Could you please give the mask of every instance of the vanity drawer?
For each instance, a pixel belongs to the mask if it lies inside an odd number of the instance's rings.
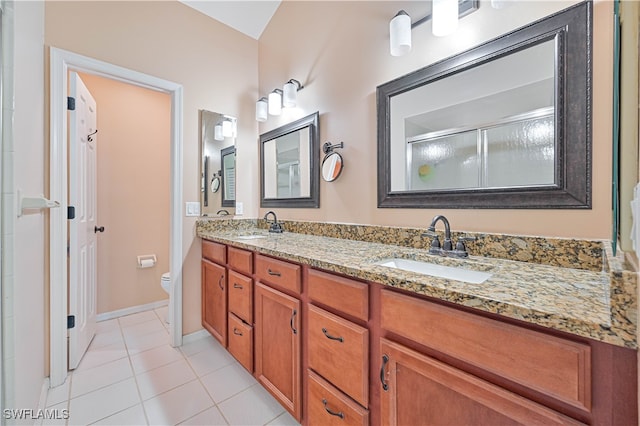
[[[237,248],[233,247],[228,247],[228,266],[237,271],[250,275],[253,273],[253,253],[250,251]]]
[[[226,245],[202,239],[202,257],[213,262],[220,264],[226,264]]]
[[[298,265],[257,254],[255,265],[257,277],[263,282],[275,285],[284,289],[292,291],[297,294],[301,294],[301,267]]]
[[[343,313],[365,321],[368,320],[369,312],[368,308],[369,304],[368,289],[368,285],[357,281],[317,270],[309,269],[308,274],[308,293],[311,300],[335,309]]]
[[[232,312],[243,320],[250,324],[253,322],[253,280],[250,278],[229,269],[228,274],[228,307],[230,312]]]
[[[232,313],[228,313],[228,350],[240,364],[244,366],[249,372],[253,373],[253,327],[243,322]]]
[[[313,370],[364,406],[368,406],[369,388],[368,382],[369,360],[369,331],[364,328],[312,305],[309,305],[308,324],[308,366]]]
[[[415,341],[438,351],[574,406],[588,412],[591,407],[591,351],[588,345],[567,340],[458,310],[383,289],[381,293],[381,322],[382,328]]]
[[[314,371],[308,370],[308,423],[310,426],[317,425],[324,425],[328,426],[341,425],[357,425],[364,426],[369,424],[369,415],[368,411],[357,404],[337,389],[313,372]]]

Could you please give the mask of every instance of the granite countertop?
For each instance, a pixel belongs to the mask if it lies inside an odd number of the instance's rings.
[[[471,256],[467,259],[456,259],[430,255],[427,250],[392,245],[286,232],[276,235],[258,227],[232,230],[210,230],[198,227],[196,236],[219,242],[364,280],[375,282],[488,312],[624,347],[637,348],[636,329],[636,274],[622,269],[610,253],[605,253],[613,259],[603,271],[577,269],[486,257]],[[418,260],[492,273],[491,277],[481,284],[474,284],[395,269],[373,264],[385,258],[401,258]],[[249,234],[264,238],[245,239]]]

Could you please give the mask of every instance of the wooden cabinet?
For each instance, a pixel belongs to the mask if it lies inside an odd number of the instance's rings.
[[[279,291],[258,282],[255,287],[255,372],[258,380],[297,420],[301,421],[301,379],[300,374],[301,364],[300,301]]]
[[[258,279],[262,282],[297,294],[301,294],[301,266],[262,255],[257,254],[255,264],[255,272]]]
[[[227,344],[226,338],[227,334],[227,290],[226,269],[203,258],[202,263],[202,324],[225,348]]]
[[[308,424],[312,426],[316,425],[329,426],[345,425],[352,426],[365,426],[369,424],[369,415],[368,411],[360,406],[333,386],[312,371],[308,372]]]
[[[591,410],[591,351],[588,345],[560,338],[432,303],[413,297],[383,290],[381,295],[382,305],[381,325],[384,329],[424,344],[430,348],[545,395],[573,406],[587,413]]]
[[[368,378],[369,368],[369,345],[368,330],[364,328],[310,304],[308,314],[308,328],[307,332],[308,350],[308,366],[321,376],[365,407],[368,406],[369,382]]]
[[[253,280],[250,278],[229,269],[228,278],[228,310],[233,313],[248,324],[253,324]]]
[[[485,381],[386,339],[381,339],[382,356],[380,376],[381,396],[381,423],[385,425],[470,425],[475,424],[498,425],[547,425],[582,424],[577,421]]]
[[[228,315],[228,350],[240,364],[244,366],[249,372],[253,372],[253,327],[239,319],[237,316],[230,312]]]

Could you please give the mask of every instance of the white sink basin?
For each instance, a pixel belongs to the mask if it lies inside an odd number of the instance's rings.
[[[482,283],[493,275],[490,273],[456,267],[452,267],[420,261],[398,258],[393,258],[389,259],[384,259],[375,263],[377,265],[428,275],[442,278],[455,280],[469,283],[478,284]]]
[[[236,238],[236,239],[241,240],[247,240],[262,239],[267,237],[263,235],[242,235],[237,237]]]

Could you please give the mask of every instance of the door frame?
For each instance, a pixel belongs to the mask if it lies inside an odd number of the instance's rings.
[[[68,304],[67,271],[67,218],[68,198],[67,183],[68,179],[67,102],[68,85],[67,76],[69,70],[83,72],[169,94],[171,98],[171,133],[170,244],[170,270],[172,284],[170,298],[173,315],[170,319],[170,342],[173,347],[182,345],[182,241],[183,219],[181,213],[183,185],[183,85],[50,46],[50,162],[49,179],[50,191],[49,198],[60,202],[60,208],[50,210],[49,238],[50,308],[50,387],[62,385],[66,379],[68,370],[67,321]]]

